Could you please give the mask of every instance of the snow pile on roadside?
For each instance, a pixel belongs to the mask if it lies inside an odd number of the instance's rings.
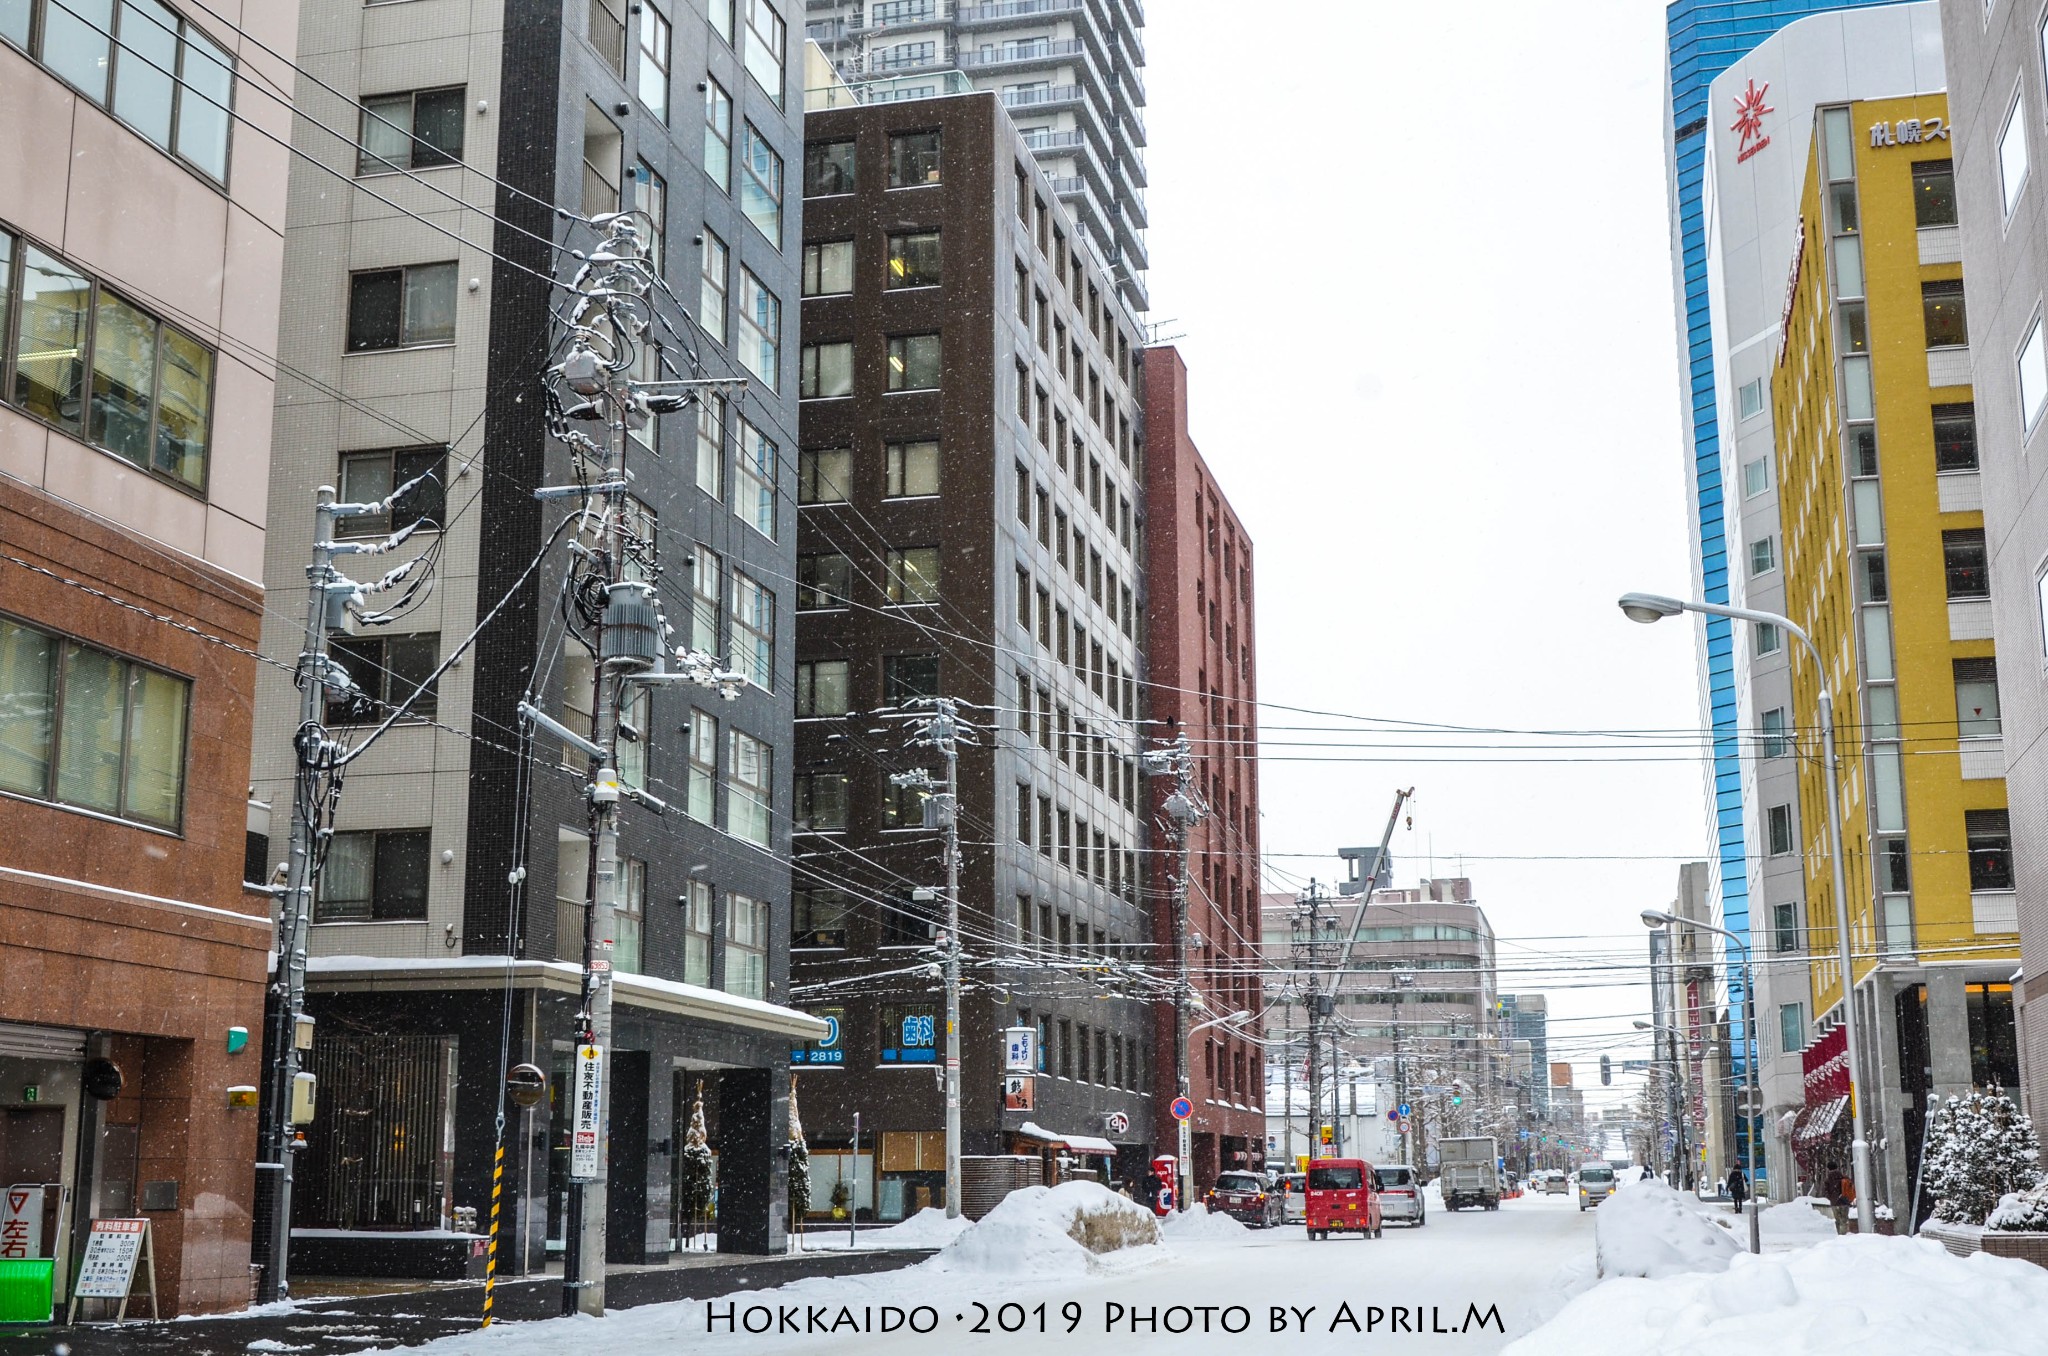
[[[885,1228],[859,1231],[856,1236],[859,1246],[889,1249],[944,1248],[973,1226],[974,1222],[964,1217],[949,1219],[942,1208],[928,1207],[898,1223]]]
[[[986,1272],[1043,1276],[1085,1275],[1100,1269],[1103,1254],[1159,1244],[1160,1232],[1151,1212],[1095,1183],[1076,1181],[1049,1188],[1040,1185],[1011,1192],[987,1215],[945,1246],[926,1266],[940,1270]]]
[[[1618,1190],[1597,1208],[1596,1243],[1599,1276],[1659,1278],[1687,1272],[1718,1272],[1726,1269],[1731,1258],[1743,1249],[1731,1234],[1686,1205],[1677,1192],[1664,1184],[1645,1181]]]
[[[1826,1202],[1821,1202],[1822,1209],[1815,1209],[1816,1198],[1800,1197],[1788,1202],[1765,1205],[1760,1212],[1760,1231],[1765,1245],[1803,1246],[1837,1236],[1832,1216],[1828,1211]]]
[[[2036,1350],[2048,1327],[2048,1271],[2018,1260],[1979,1255],[1957,1259],[1933,1242],[1903,1238],[1851,1236],[1831,1239],[1795,1253],[1758,1257],[1740,1254],[1724,1272],[1675,1274],[1658,1280],[1613,1279],[1576,1298],[1550,1322],[1507,1347],[1502,1356],[1582,1356],[1587,1352],[1656,1352],[1663,1356],[1834,1356],[1847,1351],[1943,1356]]]
[[[1224,1242],[1241,1241],[1249,1232],[1246,1226],[1226,1214],[1212,1213],[1205,1208],[1198,1206],[1185,1212],[1172,1213],[1159,1223],[1160,1232],[1166,1240],[1173,1242]]]

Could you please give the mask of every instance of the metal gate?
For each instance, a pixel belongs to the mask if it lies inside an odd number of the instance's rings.
[[[307,1067],[318,1076],[318,1118],[307,1130],[301,1193],[294,1216],[299,1227],[412,1229],[442,1227],[448,1187],[453,1041],[447,1037],[332,1034],[323,1031],[314,1044]]]

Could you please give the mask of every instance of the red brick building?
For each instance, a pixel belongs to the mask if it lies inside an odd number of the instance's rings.
[[[1187,369],[1176,349],[1162,345],[1146,351],[1145,373],[1147,442],[1144,468],[1147,590],[1146,634],[1153,731],[1164,738],[1184,732],[1196,755],[1194,781],[1209,812],[1193,829],[1189,848],[1189,970],[1198,1001],[1189,1022],[1194,1187],[1204,1192],[1219,1171],[1264,1163],[1265,1128],[1259,958],[1259,843],[1252,543],[1189,435]],[[1158,1142],[1169,1153],[1177,1135],[1169,1110],[1174,1093],[1174,1008],[1161,1003],[1156,1016]],[[1150,874],[1155,937],[1164,947],[1173,936],[1172,858],[1161,856]],[[1154,813],[1174,787],[1170,777],[1150,781]],[[1201,1025],[1240,1010],[1255,1014],[1248,1021]]]

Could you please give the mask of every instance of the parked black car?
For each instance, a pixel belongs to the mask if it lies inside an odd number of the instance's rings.
[[[1285,1202],[1281,1192],[1268,1189],[1261,1174],[1245,1171],[1233,1171],[1220,1174],[1205,1200],[1210,1213],[1223,1213],[1250,1226],[1263,1228],[1285,1223]]]

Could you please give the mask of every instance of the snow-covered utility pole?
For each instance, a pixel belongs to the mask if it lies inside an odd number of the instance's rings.
[[[1191,830],[1207,813],[1193,782],[1193,752],[1185,732],[1144,755],[1146,772],[1152,775],[1169,774],[1175,778],[1175,788],[1163,804],[1166,832],[1176,854],[1172,919],[1175,963],[1174,1010],[1174,1054],[1177,1097],[1192,1100],[1188,1043],[1191,1036],[1189,1022],[1193,996],[1189,968],[1189,913]],[[1190,1119],[1178,1120],[1176,1204],[1179,1210],[1188,1210],[1192,1191]]]
[[[364,691],[356,679],[329,657],[329,637],[353,616],[369,625],[392,619],[364,609],[368,596],[409,584],[415,591],[432,569],[425,555],[413,558],[366,586],[348,578],[334,565],[336,556],[382,554],[402,546],[420,526],[416,521],[386,536],[337,542],[337,524],[344,519],[389,515],[429,477],[424,475],[398,487],[383,501],[339,504],[332,486],[317,490],[305,629],[293,679],[301,694],[301,722],[293,737],[296,771],[283,883],[271,891],[278,901],[275,963],[268,997],[265,1083],[259,1103],[259,1198],[264,1207],[258,1300],[267,1303],[289,1298],[289,1246],[297,1125],[311,1119],[313,1074],[302,1072],[301,1056],[311,1048],[313,1021],[304,1011],[308,932],[344,765],[388,729],[404,706],[347,750],[329,736],[325,723],[328,700],[359,700]],[[433,684],[439,669],[405,703]]]
[[[549,718],[530,698],[519,705],[519,716],[587,755],[590,779],[585,791],[592,848],[583,936],[583,991],[571,1122],[570,1207],[564,1270],[563,1312],[602,1316],[605,1302],[613,933],[618,891],[619,803],[627,798],[658,814],[667,806],[620,774],[619,741],[642,742],[653,732],[633,728],[624,720],[631,685],[673,680],[715,687],[728,699],[737,697],[743,679],[701,652],[677,652],[680,672],[666,669],[669,628],[651,587],[660,570],[655,541],[634,518],[627,458],[630,433],[694,403],[701,388],[741,389],[743,381],[666,381],[650,361],[654,271],[641,242],[653,223],[637,210],[599,216],[592,223],[606,237],[580,261],[570,287],[578,297],[566,313],[568,352],[545,376],[548,432],[572,451],[576,483],[535,490],[536,499],[577,501],[570,552],[573,599],[590,624],[593,665],[591,728],[588,737]]]
[[[937,748],[946,763],[942,789],[926,798],[926,827],[943,829],[946,874],[944,934],[939,945],[943,957],[946,1005],[943,1081],[947,1218],[961,1216],[961,1166],[960,965],[961,947],[959,892],[960,854],[958,820],[958,746],[961,736],[956,703],[948,697],[918,699],[932,708],[929,715],[920,715],[912,743]],[[919,769],[891,776],[892,784],[905,787],[931,788],[929,772]]]

